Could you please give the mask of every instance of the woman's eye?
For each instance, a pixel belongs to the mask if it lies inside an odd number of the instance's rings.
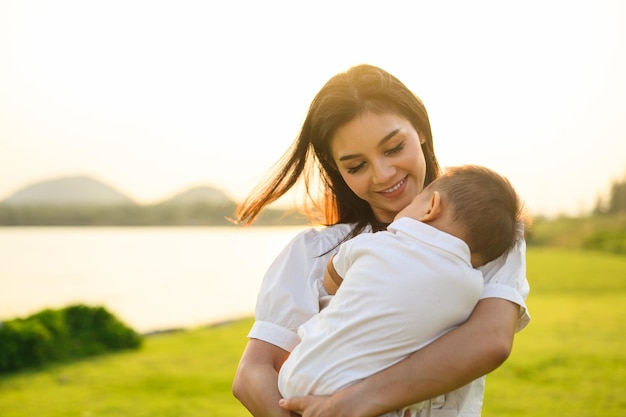
[[[387,155],[392,155],[399,152],[403,150],[404,146],[404,142],[401,143],[391,149],[388,150],[384,153]]]
[[[347,169],[348,174],[353,174],[357,172],[363,167],[365,163],[363,162],[362,162],[356,166]]]

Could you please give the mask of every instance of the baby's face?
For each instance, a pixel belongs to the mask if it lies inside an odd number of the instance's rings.
[[[402,217],[410,217],[418,220],[426,213],[428,209],[432,191],[425,189],[420,193],[403,209],[395,216],[394,221]]]

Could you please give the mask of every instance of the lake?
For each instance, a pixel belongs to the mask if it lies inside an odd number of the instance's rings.
[[[0,320],[24,317],[45,308],[59,308],[75,303],[103,306],[140,333],[177,328],[190,328],[253,315],[258,289],[266,269],[282,249],[303,227],[257,227],[250,228],[228,227],[133,227],[84,227],[0,228]]]

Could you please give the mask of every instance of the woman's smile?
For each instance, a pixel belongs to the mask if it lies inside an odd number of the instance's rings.
[[[406,175],[402,180],[392,187],[388,189],[379,192],[388,197],[395,197],[403,191],[403,188],[406,183],[407,179]],[[395,192],[398,191],[400,192]]]

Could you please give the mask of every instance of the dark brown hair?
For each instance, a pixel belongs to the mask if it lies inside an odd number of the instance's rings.
[[[313,99],[299,135],[291,146],[278,162],[273,173],[263,182],[238,206],[235,215],[238,223],[251,224],[266,206],[282,196],[301,180],[307,197],[303,208],[312,220],[327,225],[346,223],[355,225],[349,237],[355,236],[370,224],[376,231],[387,227],[377,220],[369,204],[355,195],[344,181],[334,163],[331,153],[331,141],[337,129],[366,112],[397,114],[407,119],[415,128],[423,142],[422,147],[426,162],[425,187],[440,174],[440,168],[434,153],[431,129],[427,111],[420,99],[395,77],[382,69],[369,65],[359,65],[336,75],[327,82]]]
[[[523,206],[514,188],[506,178],[485,167],[473,165],[466,165],[446,169],[445,173],[427,187],[429,191],[440,191],[449,202],[452,210],[452,220],[457,223],[463,232],[463,236],[459,236],[467,243],[473,256],[480,260],[480,265],[487,263],[495,259],[511,248],[517,240],[523,238]]]

